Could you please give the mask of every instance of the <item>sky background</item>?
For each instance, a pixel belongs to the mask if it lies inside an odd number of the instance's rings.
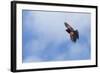
[[[43,11],[37,11],[27,10],[23,10],[22,13],[22,60],[24,63],[33,62],[37,62],[54,61],[58,61],[81,60],[86,60],[91,58],[90,53],[91,55],[91,44],[90,46],[91,38],[90,39],[91,32],[91,27],[90,29],[91,23],[91,14],[87,13],[83,13],[67,12],[61,12]],[[66,22],[70,24],[74,29],[78,29],[79,33],[79,40],[75,43],[71,41],[69,34],[65,31],[66,29],[64,22]]]

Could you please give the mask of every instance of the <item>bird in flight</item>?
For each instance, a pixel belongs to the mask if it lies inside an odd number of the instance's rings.
[[[74,30],[66,21],[65,24],[64,22],[66,29],[67,27],[66,32],[68,32],[72,41],[74,42],[78,41],[76,40],[79,39],[79,34],[78,30]]]

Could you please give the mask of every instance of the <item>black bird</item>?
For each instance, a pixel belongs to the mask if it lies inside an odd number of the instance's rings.
[[[79,34],[78,30],[75,30],[66,22],[64,23],[67,28],[66,30],[70,35],[71,40],[74,42],[76,42],[77,39],[79,39]]]

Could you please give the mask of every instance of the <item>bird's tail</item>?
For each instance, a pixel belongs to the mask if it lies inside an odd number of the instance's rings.
[[[78,39],[79,39],[79,33],[77,29],[75,32]]]

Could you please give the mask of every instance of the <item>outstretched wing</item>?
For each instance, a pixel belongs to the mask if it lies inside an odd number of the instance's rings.
[[[66,22],[64,23],[67,28],[68,28],[69,24]]]
[[[64,23],[68,30],[73,31],[75,30],[66,22]]]

